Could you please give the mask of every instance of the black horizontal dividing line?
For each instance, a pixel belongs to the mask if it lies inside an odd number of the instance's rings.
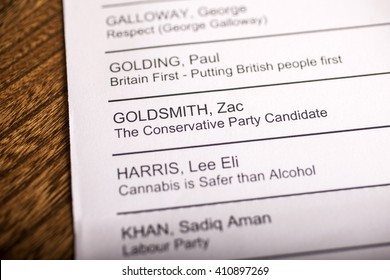
[[[340,31],[357,29],[378,27],[382,26],[386,26],[390,25],[390,22],[384,22],[386,23],[381,23],[365,25],[353,26],[341,27],[315,30],[292,32],[286,33],[282,33],[266,35],[253,36],[236,38],[232,38],[216,40],[203,41],[182,43],[161,45],[152,46],[126,49],[114,50],[106,51],[105,54],[111,54],[115,53],[135,51],[152,49],[174,47],[187,46],[191,45],[208,44],[228,42],[248,40],[269,38],[299,35],[318,33],[327,32]]]
[[[143,5],[147,4],[164,3],[170,2],[187,1],[191,1],[189,0],[148,0],[144,1],[141,1],[127,2],[112,4],[101,5],[103,9],[110,8],[114,8],[128,6]]]
[[[280,86],[308,83],[319,82],[348,79],[367,77],[374,76],[386,75],[390,74],[390,72],[381,72],[377,73],[374,73],[357,75],[338,77],[327,78],[310,80],[306,80],[289,82],[269,84],[257,85],[250,86],[219,89],[209,90],[189,92],[177,93],[171,94],[159,95],[140,97],[129,98],[119,99],[108,100],[109,103],[120,102],[139,100],[150,99],[170,97],[186,95],[202,94],[207,93],[217,92],[230,91],[242,90],[260,88]]]
[[[254,139],[236,141],[216,143],[188,146],[177,147],[161,149],[149,150],[130,152],[112,154],[113,157],[132,155],[141,154],[162,152],[178,150],[192,149],[210,147],[219,146],[240,144],[256,142],[269,141],[286,139],[293,138],[306,137],[323,135],[332,134],[345,133],[361,131],[368,130],[372,130],[390,128],[390,125],[383,125],[385,126],[380,126],[359,128],[342,130],[321,132],[302,134],[282,136]]]
[[[386,247],[390,246],[390,242],[385,242],[387,243],[383,243],[369,244],[361,245],[345,247],[333,248],[318,250],[302,252],[290,253],[276,255],[264,256],[257,257],[248,259],[248,260],[261,259],[267,260],[278,259],[284,259],[294,257],[303,257],[313,255],[325,254],[330,253],[335,253],[342,252],[359,250]]]
[[[297,196],[310,195],[335,192],[357,190],[384,187],[389,187],[390,183],[385,183],[387,184],[382,184],[362,186],[357,187],[343,188],[328,190],[316,191],[310,192],[306,192],[290,194],[262,197],[244,199],[236,200],[224,201],[208,203],[188,205],[179,206],[162,208],[150,209],[134,211],[130,211],[118,212],[117,215],[130,215],[146,213],[165,211],[183,209],[194,208],[219,205],[239,203],[246,202],[264,200],[282,198],[293,197]]]

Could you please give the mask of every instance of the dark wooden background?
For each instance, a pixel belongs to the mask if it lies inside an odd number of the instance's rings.
[[[0,0],[0,188],[0,259],[66,259],[73,258],[73,233],[71,204],[68,112],[62,6],[61,0]]]

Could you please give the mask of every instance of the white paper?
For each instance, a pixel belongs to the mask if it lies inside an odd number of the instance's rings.
[[[288,258],[390,258],[390,2],[386,0],[262,1],[255,0],[225,1],[166,1],[64,0],[71,140],[72,179],[76,257],[80,259],[193,259]]]

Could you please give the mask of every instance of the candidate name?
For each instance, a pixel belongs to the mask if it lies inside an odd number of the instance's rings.
[[[187,9],[173,9],[171,10],[147,11],[143,13],[126,14],[116,15],[111,15],[106,18],[106,25],[112,27],[117,26],[138,24],[147,23],[167,21],[174,20],[187,19],[189,10]]]
[[[183,118],[197,116],[202,116],[209,115],[207,104],[200,105],[198,104],[194,104],[192,105],[187,105],[175,107],[164,107],[156,109],[138,110],[132,110],[124,112],[116,112],[113,116],[113,121],[118,124],[127,123],[141,122],[159,120],[170,119]]]

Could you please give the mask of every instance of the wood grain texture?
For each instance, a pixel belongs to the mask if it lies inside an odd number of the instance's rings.
[[[0,258],[5,259],[73,259],[73,232],[71,204],[68,113],[62,7],[62,0],[0,0],[0,189]]]

